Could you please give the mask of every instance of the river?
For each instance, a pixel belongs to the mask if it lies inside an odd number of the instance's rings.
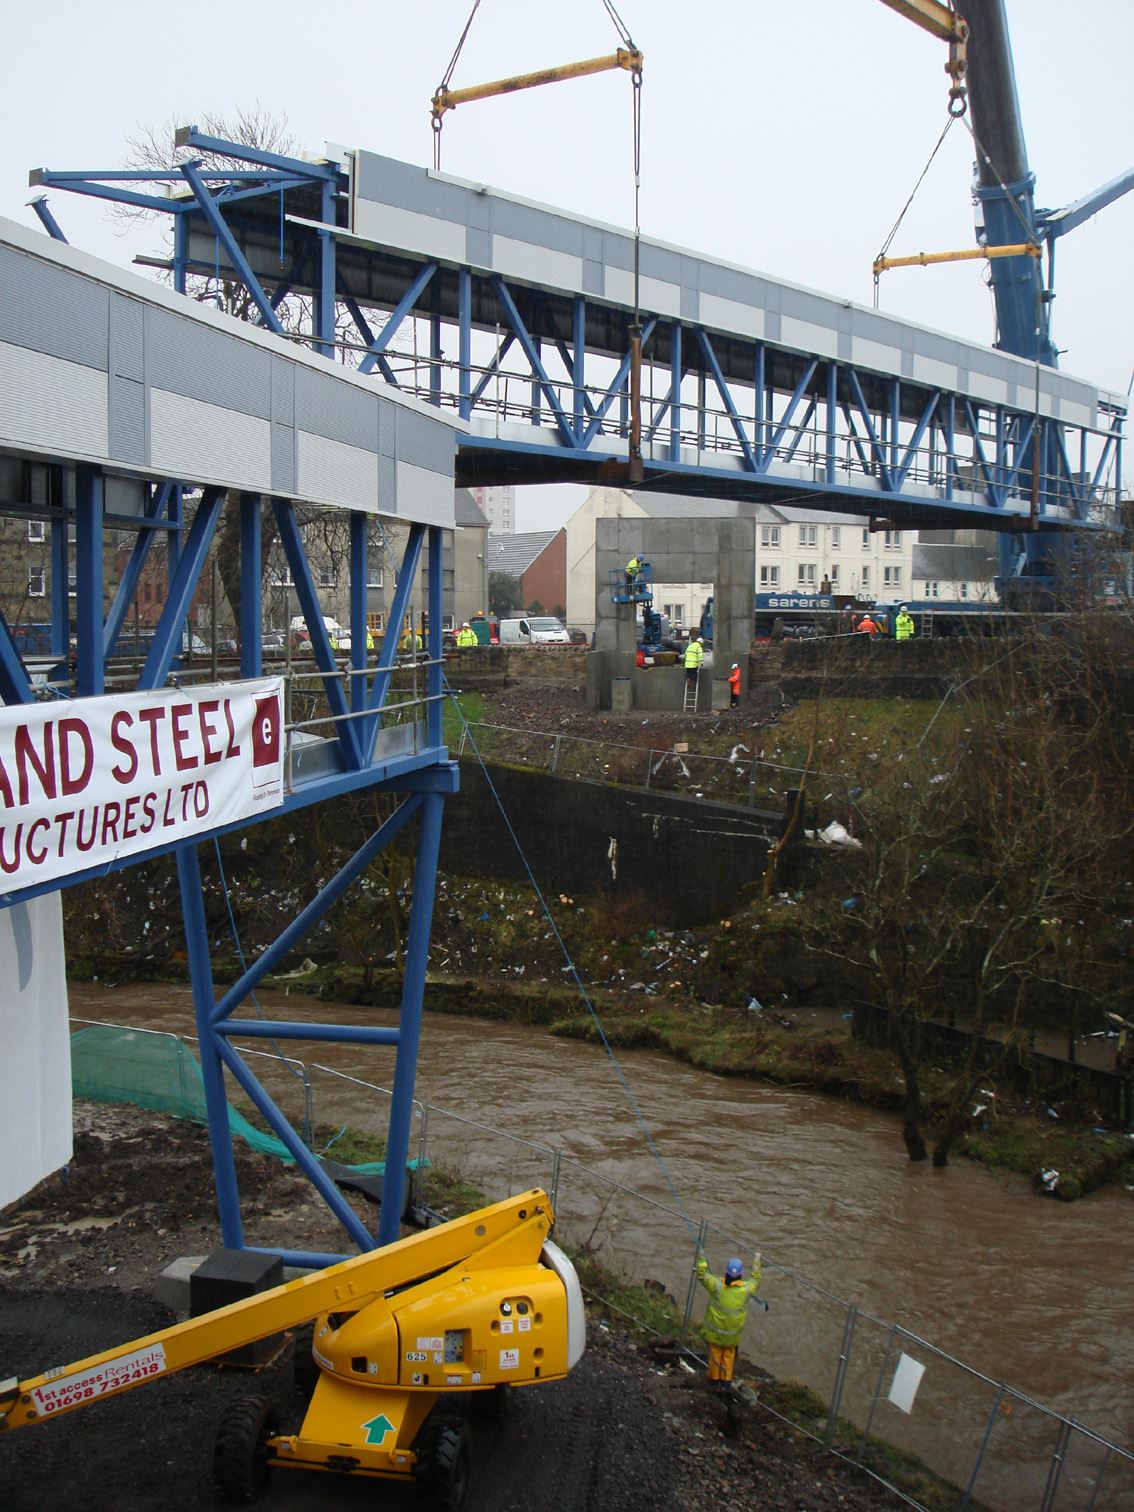
[[[750,1350],[778,1374],[797,1375],[829,1399],[846,1316],[843,1298],[880,1323],[858,1319],[844,1401],[860,1423],[876,1386],[892,1321],[979,1371],[1127,1446],[1134,1426],[1134,1338],[1129,1291],[1134,1196],[1113,1186],[1069,1206],[1035,1196],[1028,1180],[960,1160],[943,1171],[906,1161],[895,1117],[814,1093],[710,1075],[651,1052],[621,1052],[618,1063],[695,1231],[703,1217],[724,1233],[709,1239],[709,1258],[719,1267],[739,1239],[763,1251],[770,1313],[749,1327]],[[683,1303],[694,1242],[682,1219],[597,1184],[572,1161],[672,1209],[676,1205],[615,1069],[604,1050],[528,1027],[427,1014],[423,1027],[416,1096],[429,1106],[429,1153],[494,1195],[551,1181],[549,1156],[461,1123],[440,1110],[563,1153],[558,1209],[573,1212],[576,1239],[595,1227],[597,1252],[640,1278],[656,1277]],[[946,1464],[971,1465],[994,1402],[995,1390],[907,1341],[901,1347],[929,1366],[914,1415],[906,1419],[884,1400],[874,1429]],[[1055,1426],[1019,1401],[998,1413],[978,1492],[1003,1507],[1040,1505]],[[71,1016],[192,1035],[192,997],[185,987],[70,985]],[[385,1130],[386,1100],[347,1081],[313,1071],[317,1120]],[[290,1050],[330,1068],[388,1087],[394,1063],[389,1049],[292,1044]],[[276,992],[259,995],[266,1015],[343,1022],[396,1022],[393,1011],[358,1009]],[[1080,1463],[1069,1458],[1057,1507],[1085,1507],[1100,1461],[1078,1437]],[[255,1063],[286,1105],[296,1083],[268,1062]],[[1101,1496],[1096,1508],[1125,1505]],[[926,1440],[926,1418],[939,1419]]]

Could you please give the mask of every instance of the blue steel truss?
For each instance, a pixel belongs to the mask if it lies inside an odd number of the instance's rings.
[[[187,127],[177,141],[198,156],[163,174],[119,170],[101,175],[36,170],[32,182],[162,210],[174,218],[172,280],[184,292],[189,275],[237,277],[244,283],[264,325],[278,329],[277,306],[288,292],[310,296],[313,317],[302,339],[419,398],[455,409],[470,428],[458,441],[457,486],[548,481],[628,481],[631,309],[416,254],[380,248],[348,233],[350,177],[337,163],[311,163],[213,138]],[[1102,406],[1096,424],[1053,419],[1036,404],[990,404],[963,393],[646,311],[642,321],[644,486],[659,491],[835,509],[912,526],[967,525],[1012,532],[1106,524],[1118,494],[1124,408]],[[154,180],[185,185],[183,197],[164,200],[138,186]],[[209,153],[251,165],[238,171],[206,166]],[[49,232],[62,235],[42,200],[35,207]]]
[[[442,529],[414,524],[402,561],[389,629],[377,657],[367,652],[367,514],[350,513],[352,651],[343,666],[330,645],[294,504],[273,498],[272,508],[315,654],[315,670],[305,678],[321,687],[330,718],[287,726],[283,814],[362,788],[395,794],[397,808],[222,997],[215,998],[197,847],[243,825],[220,827],[192,842],[171,846],[178,870],[223,1241],[227,1247],[243,1247],[243,1231],[228,1118],[225,1069],[256,1106],[356,1244],[365,1249],[397,1239],[413,1109],[413,1094],[444,797],[458,790],[457,765],[449,761],[442,735]],[[202,490],[189,529],[184,528],[185,489],[176,479],[152,483],[141,519],[132,519],[138,535],[104,619],[103,532],[109,518],[121,530],[124,520],[105,511],[103,474],[91,466],[54,468],[52,531],[52,646],[62,656],[52,689],[59,697],[103,695],[112,668],[116,687],[160,688],[171,674],[189,676],[180,661],[189,613],[225,499],[221,489]],[[395,1028],[264,1021],[239,1015],[241,1005],[411,820],[418,824],[415,876],[399,1022]],[[260,1082],[233,1041],[269,1037],[387,1046],[396,1049],[386,1155],[392,1198],[381,1206],[376,1236],[368,1232]],[[244,493],[239,499],[241,535],[240,677],[257,678],[263,674],[261,497]],[[167,602],[142,665],[111,655],[153,540],[163,533],[170,552]],[[399,636],[423,551],[429,554],[427,642],[421,657],[410,652],[425,681],[425,696],[390,699]],[[37,691],[7,625],[0,615],[0,695],[6,705],[31,703]],[[69,527],[74,528],[75,667],[72,681],[66,660],[72,629],[68,611]],[[321,1265],[338,1258],[280,1249],[287,1263]],[[96,878],[133,862],[126,860],[71,875],[66,885]],[[0,896],[2,907],[56,888],[57,882]],[[68,477],[74,476],[73,498],[66,497]]]

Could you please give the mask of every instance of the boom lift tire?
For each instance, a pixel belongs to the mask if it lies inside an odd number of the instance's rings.
[[[310,1403],[318,1382],[320,1371],[313,1354],[314,1323],[310,1322],[295,1329],[293,1345],[292,1373],[294,1386],[301,1396],[305,1405]]]
[[[218,1490],[230,1501],[245,1504],[256,1501],[268,1482],[271,1472],[267,1457],[266,1443],[278,1432],[278,1415],[272,1402],[250,1395],[236,1398],[228,1404],[219,1422],[214,1452],[214,1478]]]
[[[463,1512],[468,1500],[471,1472],[471,1438],[468,1424],[464,1419],[452,1417],[431,1417],[424,1426],[414,1447],[418,1457],[417,1505],[421,1512]]]

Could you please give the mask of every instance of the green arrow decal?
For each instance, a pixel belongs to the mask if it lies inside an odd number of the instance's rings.
[[[394,1425],[384,1413],[360,1425],[366,1432],[366,1444],[370,1446],[381,1446],[387,1436],[394,1431]]]

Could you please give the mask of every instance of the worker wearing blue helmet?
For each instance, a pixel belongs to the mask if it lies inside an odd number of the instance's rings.
[[[709,1272],[707,1259],[702,1255],[697,1259],[697,1279],[711,1296],[699,1331],[709,1346],[708,1380],[712,1381],[731,1382],[737,1350],[743,1334],[749,1301],[758,1291],[762,1280],[761,1255],[756,1253],[749,1281],[744,1282],[742,1262],[737,1257],[728,1261],[723,1278]]]

